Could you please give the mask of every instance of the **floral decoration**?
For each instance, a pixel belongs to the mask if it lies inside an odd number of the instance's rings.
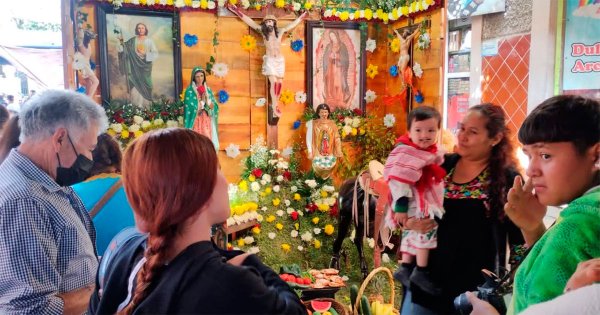
[[[302,50],[304,46],[304,44],[303,40],[299,39],[291,42],[291,48],[294,52],[298,52]]]
[[[227,75],[229,70],[227,64],[223,63],[215,63],[212,68],[212,72],[215,76],[219,78],[223,78]]]
[[[396,119],[394,115],[390,113],[389,113],[385,115],[383,119],[383,123],[386,128],[391,128],[395,125]]]
[[[377,97],[376,93],[370,89],[365,92],[365,100],[367,103],[371,103],[374,102]]]
[[[219,103],[226,103],[229,99],[229,94],[224,90],[220,90],[218,93],[218,99]]]
[[[369,38],[366,42],[365,46],[365,50],[371,52],[372,54],[376,48],[376,41],[375,39]]]
[[[301,125],[301,121],[299,120],[295,120],[297,121],[294,121],[292,128],[295,130],[299,128]]]
[[[255,103],[256,108],[257,107],[261,107],[265,106],[266,102],[266,98],[258,98]]]
[[[231,158],[235,158],[240,154],[239,145],[231,143],[225,148],[226,154],[227,156]]]
[[[393,77],[397,77],[399,73],[399,69],[397,65],[392,65],[389,70],[390,75]]]
[[[431,41],[429,33],[425,32],[419,35],[417,43],[417,48],[421,50],[425,50],[429,48],[430,46]]]
[[[304,104],[306,102],[307,98],[307,96],[305,92],[303,91],[297,91],[295,94],[295,101],[300,104]]]
[[[198,39],[197,35],[189,34],[186,33],[184,36],[184,43],[187,47],[191,47],[196,45],[198,43]]]
[[[369,64],[366,70],[366,73],[369,78],[373,79],[378,73],[378,67],[377,65]]]
[[[256,39],[251,35],[244,35],[241,40],[240,43],[241,47],[246,51],[250,52],[256,48]]]
[[[424,102],[424,97],[420,91],[421,90],[417,90],[415,94],[415,101],[420,104]]]
[[[279,100],[285,105],[286,105],[290,104],[294,99],[294,95],[293,92],[287,89],[281,93]]]
[[[390,43],[390,48],[392,52],[397,53],[400,51],[400,45],[401,47],[400,41],[396,36]]]
[[[416,77],[421,78],[423,74],[423,71],[420,64],[417,62],[415,62],[413,66],[413,72]]]

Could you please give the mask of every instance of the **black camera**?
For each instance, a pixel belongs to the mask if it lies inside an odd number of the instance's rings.
[[[505,279],[501,279],[496,274],[483,268],[482,273],[485,279],[485,283],[483,285],[479,286],[476,295],[479,299],[486,301],[492,305],[500,314],[506,314],[507,310],[503,297],[504,294],[511,292],[510,286]],[[462,293],[454,299],[454,308],[461,314],[470,314],[473,308],[471,304],[467,298],[466,293]]]

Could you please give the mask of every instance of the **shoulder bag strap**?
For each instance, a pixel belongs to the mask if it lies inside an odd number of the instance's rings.
[[[119,189],[122,187],[122,180],[118,179],[102,197],[94,206],[91,210],[89,214],[92,219],[96,216],[105,205],[114,195],[117,191]]]

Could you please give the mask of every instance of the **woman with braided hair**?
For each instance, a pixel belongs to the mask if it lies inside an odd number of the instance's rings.
[[[148,236],[146,242],[127,242],[117,251],[104,276],[102,290],[98,285],[90,303],[89,313],[146,314],[305,314],[306,310],[294,292],[273,270],[261,263],[258,257],[238,251],[220,251],[210,240],[211,225],[227,220],[229,214],[228,185],[220,168],[216,152],[210,139],[189,129],[169,128],[149,133],[136,140],[128,147],[123,160],[123,180],[128,199],[133,209],[137,228]]]

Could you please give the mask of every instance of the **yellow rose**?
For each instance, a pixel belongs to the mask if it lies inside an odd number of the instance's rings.
[[[279,198],[276,198],[272,200],[272,204],[275,206],[278,206],[280,203],[281,202]]]
[[[238,238],[237,243],[238,247],[243,247],[245,244],[245,242],[243,238],[239,239]]]
[[[392,11],[392,16],[396,21],[399,17],[399,13],[397,8],[394,8]]]
[[[238,0],[229,0],[229,3],[233,5],[236,5],[238,2]]]
[[[312,223],[316,225],[316,223],[317,225],[319,221],[319,217],[315,217],[312,219]]]
[[[257,4],[254,6],[255,10],[261,10],[261,5],[259,4]]]
[[[205,9],[209,8],[208,7],[208,1],[206,0],[201,0],[200,3],[200,8]]]
[[[327,224],[324,229],[324,233],[328,235],[329,235],[333,234],[334,230],[334,228],[331,224]]]
[[[278,8],[283,8],[285,4],[285,1],[283,0],[276,0],[275,2],[275,6]]]
[[[382,19],[384,14],[383,10],[381,9],[377,9],[376,12],[379,19]]]
[[[191,6],[192,4],[192,0],[184,0],[185,5],[187,6]],[[140,0],[140,4],[143,2]]]
[[[124,139],[128,139],[129,137],[129,131],[125,130],[124,129],[121,133],[121,138]]]
[[[314,241],[314,245],[315,249],[319,249],[321,247],[321,243],[320,241],[315,239]]]
[[[250,175],[248,178],[248,179],[250,182],[254,182],[256,179],[257,178],[253,175]]]
[[[294,200],[298,201],[302,199],[301,198],[300,194],[296,193],[294,195]]]
[[[143,132],[138,130],[139,131],[135,131],[134,133],[134,137],[137,138],[141,137],[143,134]]]
[[[340,13],[340,16],[339,17],[341,21],[345,21],[348,20],[349,16],[349,12],[347,11],[343,11],[344,12]]]
[[[283,225],[281,223],[277,223],[275,226],[278,230],[282,230],[283,229]]]
[[[358,133],[358,132],[357,128],[352,128],[352,131],[351,132],[352,136],[356,136]]]
[[[323,212],[325,212],[329,210],[330,208],[328,204],[318,204],[318,209]]]
[[[243,180],[238,184],[238,188],[239,187],[241,191],[246,192],[248,189],[248,183],[244,180]]]
[[[367,20],[371,20],[373,16],[373,13],[371,9],[367,8],[364,12],[364,16]]]
[[[308,1],[304,4],[304,8],[307,10],[310,10],[312,8],[313,4],[312,2]]]
[[[299,223],[295,223],[294,226],[295,230],[299,230]]]
[[[267,187],[265,190],[266,195],[267,194],[270,194],[272,192],[272,188],[271,187]]]
[[[270,223],[273,222],[276,218],[274,215],[269,215],[266,220],[269,224]]]

